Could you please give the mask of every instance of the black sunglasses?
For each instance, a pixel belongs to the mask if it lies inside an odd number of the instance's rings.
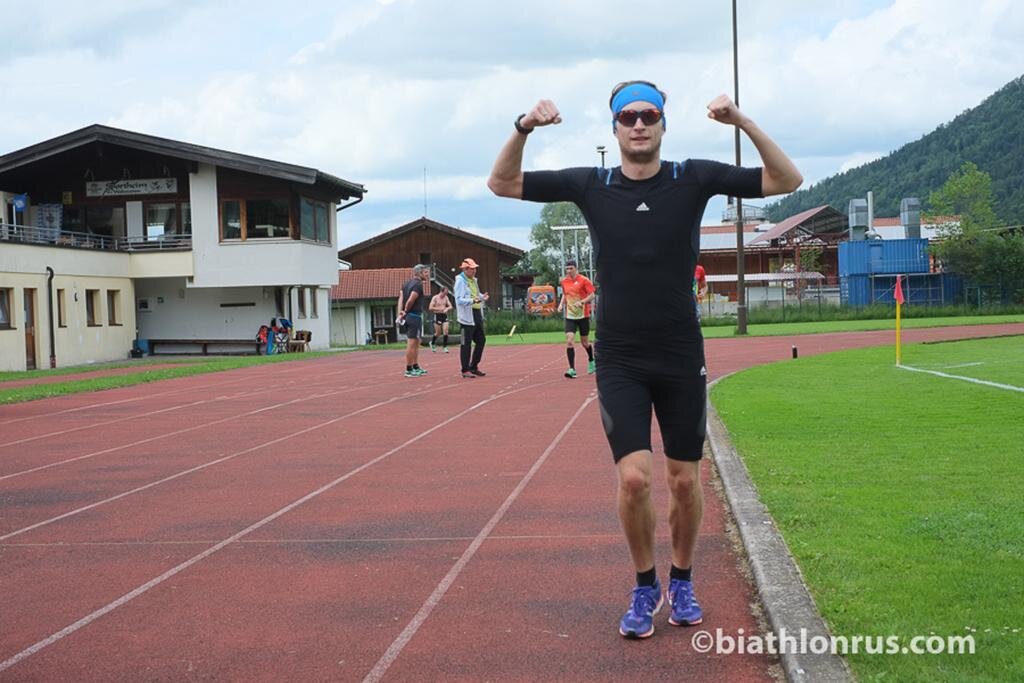
[[[634,127],[638,119],[642,121],[645,126],[652,126],[662,119],[662,112],[657,109],[645,109],[643,110],[621,110],[615,117],[616,121],[627,127]]]

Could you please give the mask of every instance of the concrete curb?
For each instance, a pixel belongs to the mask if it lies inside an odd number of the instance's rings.
[[[746,467],[734,449],[725,427],[709,399],[708,404],[708,439],[719,475],[751,567],[760,597],[771,628],[778,638],[784,633],[788,643],[801,643],[801,628],[806,634],[806,643],[817,637],[831,638],[831,634],[822,618],[784,541],[768,511],[759,499]],[[794,683],[808,681],[855,682],[846,662],[841,656],[829,653],[813,654],[809,650],[802,653],[784,652],[779,655],[787,680]]]

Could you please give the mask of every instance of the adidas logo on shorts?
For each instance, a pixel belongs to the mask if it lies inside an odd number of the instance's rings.
[[[707,376],[706,366],[702,366],[699,373],[700,376]]]
[[[637,206],[636,211],[639,212],[645,212],[650,210],[648,206],[643,202],[642,202]]]

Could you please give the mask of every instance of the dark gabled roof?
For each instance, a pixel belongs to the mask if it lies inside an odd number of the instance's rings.
[[[421,217],[403,225],[342,249],[338,253],[339,258],[346,259],[350,256],[369,247],[376,245],[418,228],[429,228],[497,250],[518,259],[524,255],[525,251],[451,226],[434,221],[425,217]]]
[[[78,130],[10,153],[0,157],[0,174],[94,142],[101,142],[148,152],[232,169],[309,185],[318,185],[337,194],[342,198],[360,197],[367,191],[363,186],[311,168],[256,157],[95,124]]]
[[[777,239],[788,243],[804,241],[817,238],[826,241],[833,241],[844,237],[843,233],[847,228],[847,217],[828,204],[801,212],[782,221],[750,242],[750,246],[761,246]]]

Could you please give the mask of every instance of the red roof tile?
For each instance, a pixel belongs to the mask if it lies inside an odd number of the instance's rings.
[[[331,287],[331,301],[348,301],[382,299],[397,299],[404,283],[412,277],[412,270],[408,268],[389,268],[385,269],[358,269],[339,272],[338,284]],[[424,294],[430,294],[430,282],[424,284]]]

